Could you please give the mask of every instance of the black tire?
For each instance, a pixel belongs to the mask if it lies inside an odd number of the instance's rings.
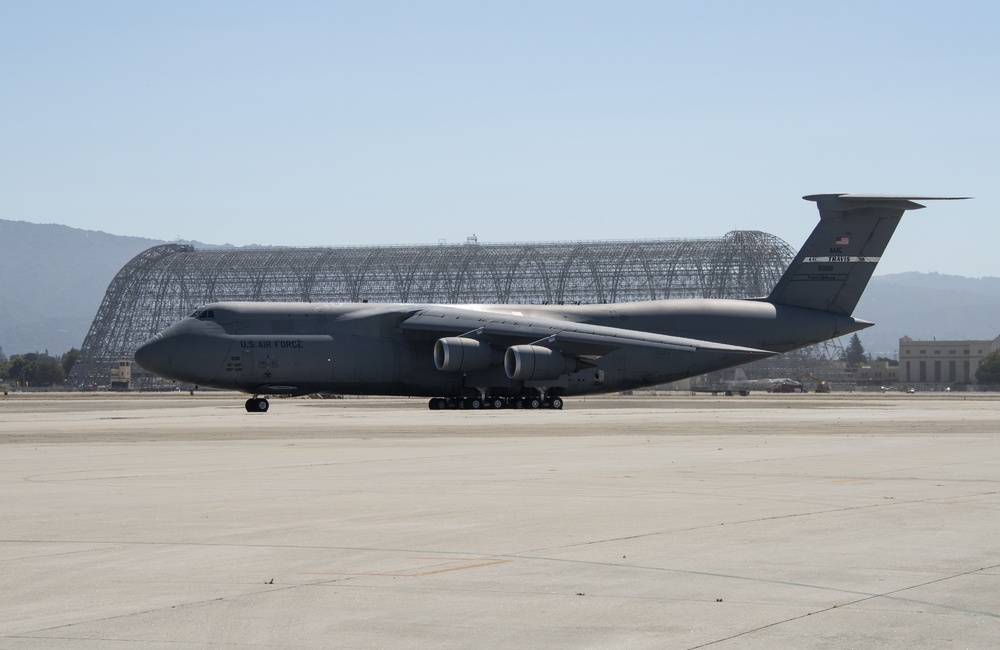
[[[561,410],[564,404],[562,399],[558,397],[555,397],[551,400],[550,405],[552,409]]]
[[[254,411],[261,413],[266,413],[269,407],[269,403],[267,399],[260,398],[252,400],[254,404]]]

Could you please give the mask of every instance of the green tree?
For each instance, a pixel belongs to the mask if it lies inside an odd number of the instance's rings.
[[[1000,384],[1000,350],[996,350],[986,355],[981,361],[975,373],[977,382],[981,384],[992,385],[996,385]]]
[[[862,344],[857,334],[853,334],[845,351],[843,359],[851,366],[859,366],[868,363],[868,357]]]
[[[65,376],[68,377],[71,369],[78,359],[81,351],[74,347],[69,351],[62,355],[60,362]]]
[[[10,381],[21,385],[34,386],[49,386],[63,383],[65,379],[65,374],[59,360],[46,354],[36,353],[30,353],[22,355],[13,355],[6,364],[6,376]]]

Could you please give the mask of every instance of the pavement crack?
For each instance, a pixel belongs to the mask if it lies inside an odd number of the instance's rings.
[[[697,650],[735,639],[764,630],[834,610],[852,606],[869,601],[885,598],[946,609],[976,616],[981,616],[1000,619],[1000,613],[988,612],[921,600],[900,597],[896,595],[903,592],[999,568],[1000,564],[957,573],[882,593],[868,595],[864,597],[833,605],[797,616],[777,621],[709,642],[690,647],[686,650]]]

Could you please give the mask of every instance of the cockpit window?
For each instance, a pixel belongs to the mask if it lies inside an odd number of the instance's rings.
[[[195,310],[189,317],[200,319],[214,319],[214,310]]]

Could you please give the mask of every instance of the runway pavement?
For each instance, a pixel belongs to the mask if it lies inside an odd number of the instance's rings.
[[[0,401],[0,648],[254,647],[279,648],[627,647],[632,648],[993,648],[1000,633],[1000,397],[969,394],[674,396],[570,399],[564,411],[428,411],[424,399],[273,400],[268,414],[248,414],[237,395],[9,395]]]

